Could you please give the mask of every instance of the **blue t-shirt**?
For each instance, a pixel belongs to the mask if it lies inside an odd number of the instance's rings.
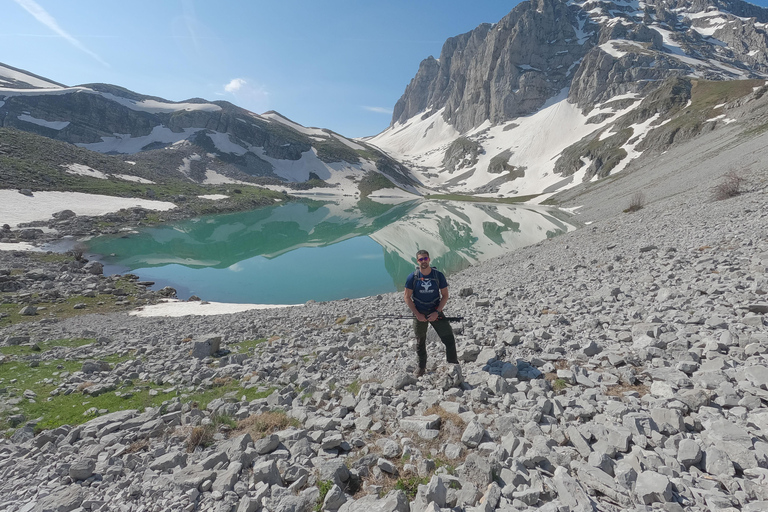
[[[408,289],[413,290],[412,298],[417,310],[421,313],[429,313],[434,312],[440,301],[440,294],[439,290],[448,287],[446,279],[443,273],[432,267],[431,272],[425,276],[418,269],[408,276],[405,286]]]

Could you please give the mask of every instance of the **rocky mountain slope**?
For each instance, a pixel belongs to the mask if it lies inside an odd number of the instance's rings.
[[[426,58],[395,108],[391,128],[368,141],[409,165],[425,185],[456,192],[517,196],[548,193],[621,171],[643,152],[658,154],[674,144],[687,140],[730,120],[720,117],[722,106],[744,95],[763,94],[768,72],[768,10],[739,1],[582,2],[554,0],[523,1],[496,25],[486,24],[445,42],[439,58]]]
[[[281,182],[306,182],[313,179],[347,190],[356,190],[359,182],[369,174],[379,175],[405,189],[417,192],[418,184],[399,163],[363,142],[353,141],[329,130],[304,127],[274,112],[258,115],[224,101],[210,102],[197,98],[182,102],[171,102],[160,98],[138,94],[120,87],[106,84],[91,84],[67,87],[8,66],[0,65],[0,122],[2,126],[31,132],[104,154],[125,155],[122,160],[141,163],[160,174],[201,183],[217,183],[236,180],[254,182],[253,177],[271,178]]]
[[[214,317],[148,318],[116,313],[4,327],[0,377],[8,439],[0,440],[0,509],[29,511],[62,510],[360,511],[415,512],[438,509],[583,511],[724,510],[761,511],[768,505],[768,372],[766,195],[768,180],[760,160],[744,166],[739,195],[715,202],[712,191],[727,179],[726,170],[703,162],[681,177],[653,164],[583,188],[570,205],[590,196],[598,205],[583,208],[587,227],[492,260],[452,276],[449,312],[465,318],[456,325],[461,365],[445,365],[441,343],[429,337],[429,373],[417,381],[409,322],[385,317],[405,311],[400,294]],[[635,213],[621,213],[626,193],[637,185],[647,196],[647,204]],[[695,154],[696,143],[688,143],[688,154],[669,154],[671,168]],[[749,159],[759,149],[747,142],[730,148]],[[32,289],[58,288],[57,280],[26,280]],[[20,268],[26,259],[20,254],[9,267]],[[698,185],[686,190],[683,179]]]

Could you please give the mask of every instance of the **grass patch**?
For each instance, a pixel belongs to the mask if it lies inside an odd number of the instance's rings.
[[[234,395],[239,401],[243,396],[248,401],[265,398],[275,391],[276,387],[261,391],[256,388],[243,388],[238,381],[230,380],[228,381],[220,381],[211,388],[201,392],[192,394],[185,398],[185,401],[191,402],[198,408],[205,409],[210,402],[215,399],[224,397],[226,395]]]
[[[354,380],[354,381],[347,385],[346,388],[350,393],[356,396],[359,392],[362,386],[359,380]]]
[[[93,397],[76,391],[66,395],[51,395],[60,382],[62,372],[74,372],[82,369],[82,361],[71,361],[61,360],[41,361],[37,367],[31,367],[28,361],[17,360],[0,364],[0,387],[8,390],[8,396],[20,398],[25,390],[31,390],[38,396],[32,401],[23,398],[15,407],[19,411],[7,410],[0,415],[0,428],[8,429],[7,417],[12,414],[22,413],[27,419],[40,419],[37,424],[37,429],[41,430],[55,428],[62,425],[75,425],[83,423],[94,416],[84,414],[91,409],[114,411],[132,409],[142,410],[149,406],[159,406],[169,396],[161,392],[154,396],[149,392],[160,387],[148,382],[125,387]],[[119,392],[121,396],[116,395],[115,391]]]
[[[128,310],[133,308],[133,304],[118,305],[117,302],[127,301],[132,302],[136,294],[144,291],[143,287],[139,287],[130,278],[123,277],[112,283],[116,290],[122,290],[116,294],[101,294],[94,297],[87,297],[82,295],[58,299],[54,301],[42,300],[39,294],[33,294],[29,299],[37,309],[44,308],[35,315],[29,317],[18,313],[26,305],[8,301],[17,294],[13,293],[0,293],[0,327],[33,321],[38,321],[42,318],[53,318],[62,319],[92,313],[105,313]],[[75,304],[85,304],[84,309],[74,309]]]
[[[323,481],[318,481],[317,485],[319,492],[319,496],[317,501],[313,510],[316,512],[320,512],[322,510],[322,506],[329,491],[330,491],[334,484],[333,480],[325,480]]]
[[[74,348],[89,345],[97,340],[90,338],[77,338],[71,339],[48,340],[31,345],[15,345],[0,347],[0,354],[6,355],[19,356],[31,355],[46,352],[54,348],[59,347]],[[37,349],[34,348],[36,345]]]
[[[241,433],[249,433],[253,439],[260,439],[275,432],[291,427],[300,427],[300,423],[297,419],[288,417],[284,411],[279,410],[252,415],[245,419],[238,422],[236,428],[236,432]]]
[[[240,354],[249,354],[253,353],[256,348],[260,345],[267,342],[267,338],[259,338],[261,339],[246,340],[241,342],[237,344],[233,347],[233,352]]]
[[[643,384],[630,385],[626,385],[620,384],[621,385],[612,386],[608,387],[605,392],[606,395],[611,396],[621,397],[628,392],[634,392],[638,393],[641,397],[647,395],[649,392],[649,387]]]
[[[177,395],[165,392],[168,386],[161,386],[149,381],[133,382],[95,396],[86,395],[82,392],[92,387],[93,383],[82,383],[77,390],[67,394],[51,394],[61,382],[63,372],[73,373],[82,369],[83,360],[60,360],[40,361],[37,367],[30,366],[30,361],[18,359],[0,364],[0,389],[8,390],[1,395],[5,403],[10,398],[20,398],[27,389],[33,391],[37,396],[31,401],[22,397],[17,405],[5,409],[0,415],[0,429],[9,430],[8,416],[21,413],[29,420],[38,419],[37,426],[39,430],[50,429],[65,425],[79,425],[91,419],[98,413],[92,411],[105,410],[111,412],[132,409],[142,411],[148,407],[157,407]],[[201,392],[184,396],[184,401],[193,403],[203,409],[214,399],[230,394],[237,395],[237,400],[244,396],[248,400],[264,398],[273,392],[274,388],[263,391],[253,388],[243,389],[238,382],[231,379],[222,379],[211,388]],[[115,354],[98,358],[113,365],[132,358],[131,354]],[[89,340],[64,340],[64,344],[75,345]],[[229,428],[233,429],[238,425],[233,421],[228,421]],[[56,347],[61,340],[51,342],[51,349]],[[15,354],[22,357],[26,354]]]
[[[361,198],[368,197],[372,192],[383,189],[396,189],[397,187],[386,177],[382,174],[377,172],[368,172],[360,181],[358,184],[358,188],[360,191]]]
[[[430,480],[428,477],[420,478],[417,475],[404,478],[399,478],[395,484],[394,488],[404,492],[409,501],[414,500],[418,491],[418,485],[426,485]]]

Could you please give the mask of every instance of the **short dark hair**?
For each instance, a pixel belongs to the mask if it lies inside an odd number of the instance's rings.
[[[429,257],[429,255],[428,251],[424,250],[418,250],[416,254],[417,260],[419,256],[423,254]]]

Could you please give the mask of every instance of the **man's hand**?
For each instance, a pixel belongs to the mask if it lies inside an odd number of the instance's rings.
[[[427,316],[426,320],[430,322],[433,322],[437,320],[439,316],[439,313],[436,311],[431,313]]]
[[[425,322],[428,321],[428,318],[424,315],[420,313],[416,313],[415,317],[416,317],[417,320],[421,322]]]

